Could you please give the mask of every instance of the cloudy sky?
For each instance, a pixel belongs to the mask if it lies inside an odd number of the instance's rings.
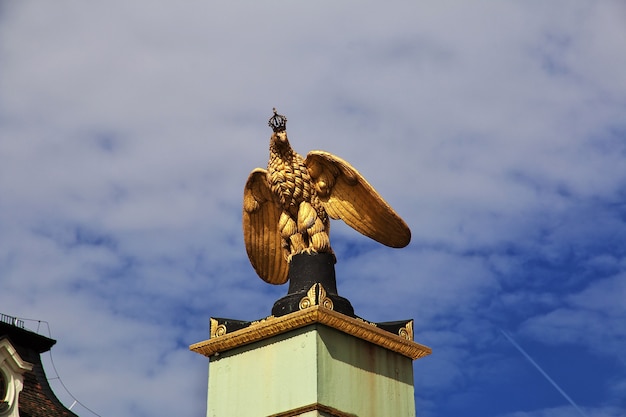
[[[271,286],[258,279],[247,259],[241,232],[241,199],[248,172],[267,163],[272,106],[287,116],[291,144],[302,154],[320,148],[350,161],[410,225],[414,240],[402,250],[383,247],[335,221],[331,240],[336,253],[339,294],[351,300],[358,315],[374,322],[414,318],[416,340],[433,348],[433,354],[414,363],[417,415],[423,417],[473,416],[490,417],[623,417],[626,413],[626,3],[619,1],[484,1],[312,2],[106,1],[0,1],[0,312],[26,319],[26,327],[59,340],[51,354],[61,380],[50,381],[57,395],[80,416],[198,416],[206,414],[207,359],[188,350],[188,345],[208,338],[209,316],[255,320],[269,315],[273,302],[287,293],[286,286]],[[45,356],[49,377],[57,375]]]

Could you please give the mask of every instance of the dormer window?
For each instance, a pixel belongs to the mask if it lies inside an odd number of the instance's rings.
[[[23,374],[28,371],[32,370],[32,364],[23,360],[8,339],[4,338],[0,340],[0,417],[18,417],[19,413],[17,404],[19,395],[23,387]]]

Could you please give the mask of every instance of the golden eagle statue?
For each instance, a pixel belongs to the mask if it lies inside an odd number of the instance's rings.
[[[329,237],[330,219],[340,219],[357,231],[387,246],[398,248],[405,247],[410,242],[411,234],[406,224],[355,168],[341,158],[323,151],[310,151],[305,160],[290,147],[286,131],[286,117],[278,114],[275,110],[268,123],[273,130],[270,140],[270,155],[267,170],[258,167],[252,171],[247,180],[244,191],[243,208],[243,231],[246,250],[251,263],[258,275],[265,281],[272,284],[284,284],[288,279],[289,266],[292,256],[302,253],[332,253]]]

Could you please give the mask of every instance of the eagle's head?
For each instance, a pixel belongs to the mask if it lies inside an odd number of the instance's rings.
[[[282,146],[289,145],[289,143],[286,131],[281,131],[279,132],[274,132],[271,137],[271,141],[275,143],[278,147]]]
[[[273,110],[273,116],[269,119],[268,124],[272,129],[273,133],[270,140],[270,147],[280,151],[287,151],[291,150],[286,131],[286,127],[287,117],[278,114],[275,108]]]

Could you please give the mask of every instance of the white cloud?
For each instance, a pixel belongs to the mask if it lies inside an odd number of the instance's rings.
[[[581,345],[591,350],[603,353],[619,359],[623,357],[624,342],[626,335],[623,323],[626,318],[626,309],[623,302],[626,296],[626,285],[624,281],[624,274],[614,276],[594,281],[580,291],[564,297],[565,305],[552,309],[546,313],[532,317],[522,324],[521,329],[522,333],[543,341],[544,343]]]

